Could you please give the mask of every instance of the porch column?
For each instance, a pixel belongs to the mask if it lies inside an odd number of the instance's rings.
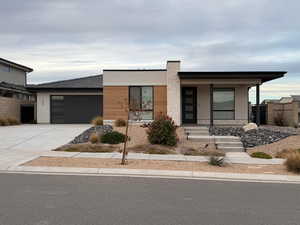
[[[214,125],[213,110],[213,84],[210,84],[210,127],[213,127]]]
[[[260,126],[260,84],[257,84],[256,87],[256,122],[257,126]]]

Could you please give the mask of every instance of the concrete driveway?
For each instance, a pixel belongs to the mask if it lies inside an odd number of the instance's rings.
[[[28,125],[12,126],[0,127],[0,167],[4,165],[6,166],[18,161],[36,157],[40,154],[44,152],[49,151],[55,148],[67,143],[82,132],[92,126],[88,124],[72,125],[43,125],[37,124],[39,125]]]

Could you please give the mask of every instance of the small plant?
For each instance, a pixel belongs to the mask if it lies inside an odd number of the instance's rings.
[[[285,165],[286,166],[288,171],[294,172],[296,173],[300,173],[300,153],[298,152],[294,152],[296,153],[292,153],[288,155],[286,160]]]
[[[284,126],[284,117],[283,112],[279,112],[279,114],[278,112],[274,118],[274,121],[275,125],[280,126]]]
[[[20,123],[17,119],[13,118],[7,118],[7,121],[9,125],[19,125]]]
[[[115,126],[118,127],[125,127],[127,123],[126,122],[124,119],[117,119],[115,122]]]
[[[96,144],[94,143],[99,143],[100,141],[99,135],[96,133],[94,133],[90,135],[89,140],[91,143]]]
[[[103,124],[103,118],[100,116],[98,116],[94,118],[91,122],[94,126],[102,126]]]
[[[161,115],[151,123],[148,127],[147,133],[149,142],[152,144],[158,144],[170,146],[174,146],[176,145],[178,140],[176,132],[177,127],[171,117],[165,116],[166,115]]]
[[[225,157],[210,156],[209,160],[209,164],[213,166],[217,166],[221,167],[225,166]]]
[[[256,158],[268,159],[272,159],[272,156],[266,153],[262,152],[255,152],[251,154],[251,157]]]
[[[107,133],[102,136],[101,137],[101,141],[102,143],[115,144],[124,143],[126,139],[126,136],[125,135],[121,133],[116,131],[112,131],[112,132]]]

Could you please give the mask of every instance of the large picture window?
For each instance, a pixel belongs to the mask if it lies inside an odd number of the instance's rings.
[[[135,86],[129,88],[129,94],[130,114],[130,119],[137,120],[152,120],[153,118],[153,87],[149,86]]]
[[[235,90],[232,88],[215,88],[213,91],[213,116],[215,120],[234,120],[235,118]]]

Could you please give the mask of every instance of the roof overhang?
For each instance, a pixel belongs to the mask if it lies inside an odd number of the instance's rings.
[[[207,72],[198,72],[196,71],[186,72],[182,71],[184,72],[178,72],[178,75],[180,79],[257,79],[261,80],[262,83],[276,79],[283,77],[287,72],[285,71],[223,71],[217,72],[219,71]]]
[[[1,58],[0,59],[0,63],[16,68],[26,72],[33,72],[33,69],[22,65],[20,64],[15,63],[11,61]]]

